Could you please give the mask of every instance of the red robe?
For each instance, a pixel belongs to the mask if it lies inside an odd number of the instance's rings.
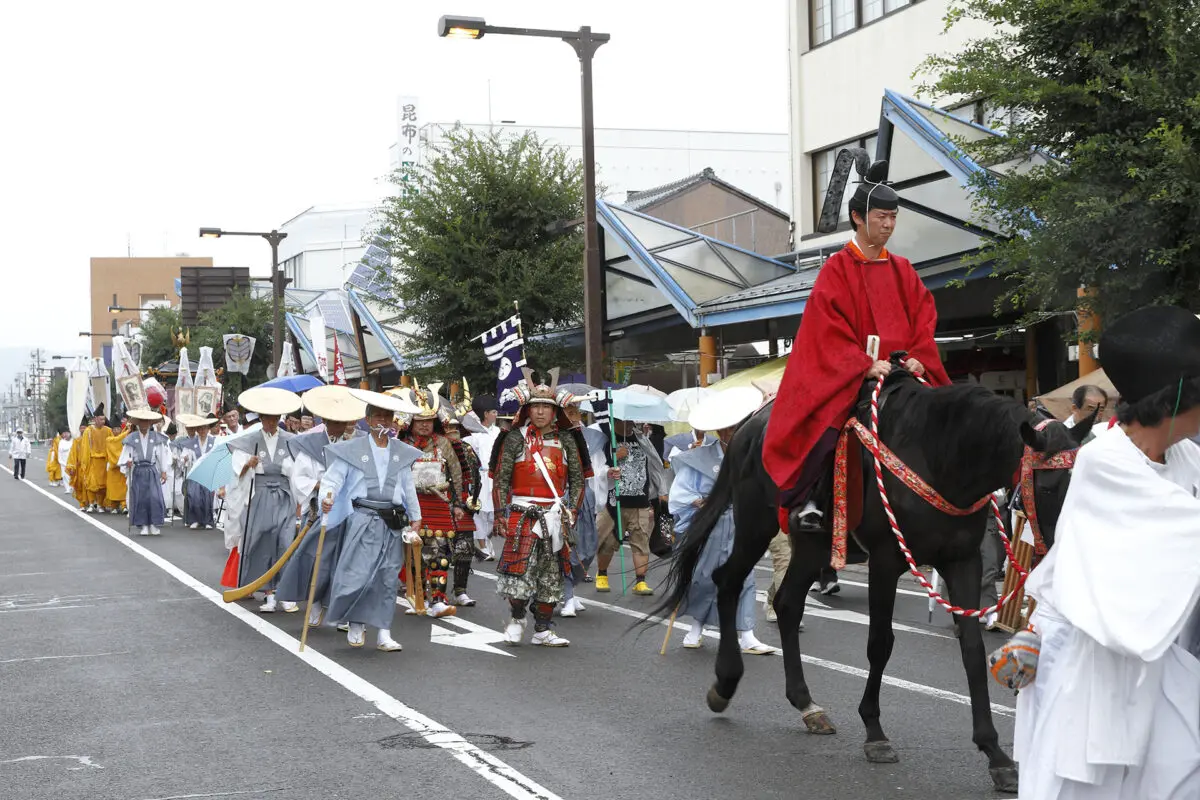
[[[880,259],[868,262],[853,241],[823,264],[806,306],[767,428],[763,454],[766,469],[782,491],[795,485],[807,455],[827,428],[840,429],[849,416],[873,360],[866,352],[868,335],[880,336],[879,358],[886,361],[893,351],[904,350],[926,368],[926,379],[936,386],[950,383],[933,340],[938,316],[933,298],[907,259],[882,251]]]

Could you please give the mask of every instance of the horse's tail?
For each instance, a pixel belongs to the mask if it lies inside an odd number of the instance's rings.
[[[677,541],[664,582],[665,598],[650,614],[659,616],[673,612],[687,597],[695,570],[705,546],[721,517],[729,507],[733,499],[735,476],[731,460],[727,458],[723,461],[712,490],[702,506],[697,510],[682,538]],[[644,622],[653,622],[648,615]]]

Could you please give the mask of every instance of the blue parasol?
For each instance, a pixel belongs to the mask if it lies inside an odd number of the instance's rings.
[[[297,394],[326,384],[318,378],[307,374],[278,377],[259,385],[265,387],[283,389]]]
[[[232,455],[225,445],[230,441],[261,431],[260,426],[254,426],[231,435],[220,437],[214,442],[213,449],[196,461],[187,474],[187,478],[200,484],[210,491],[215,491],[230,484],[233,480]]]

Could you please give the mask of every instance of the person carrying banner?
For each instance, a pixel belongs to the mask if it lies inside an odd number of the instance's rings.
[[[191,414],[180,414],[176,421],[177,425],[186,432],[186,437],[176,437],[175,450],[183,476],[184,512],[184,524],[194,530],[201,528],[212,529],[214,525],[214,493],[201,484],[186,477],[188,471],[198,460],[212,451],[216,443],[210,432],[213,424],[217,422],[216,417],[206,418]]]
[[[106,484],[106,499],[116,513],[127,513],[127,502],[129,490],[127,478],[120,466],[120,461],[124,448],[124,441],[135,429],[135,425],[130,422],[130,418],[127,414],[122,421],[121,427],[110,436],[106,444],[107,463]]]
[[[569,420],[563,411],[562,404],[574,401],[570,395],[557,393],[557,369],[550,371],[551,383],[535,384],[531,371],[525,369],[526,385],[516,387],[520,406],[512,429],[501,436],[493,452],[494,504],[507,536],[498,566],[497,592],[509,602],[512,616],[504,631],[505,642],[516,646],[522,641],[528,608],[531,604],[535,623],[532,645],[566,647],[570,641],[556,634],[551,622],[554,606],[564,599],[564,580],[570,569],[570,541],[575,513],[586,489],[580,452]]]
[[[81,447],[80,462],[82,473],[82,485],[87,511],[99,512],[103,509],[111,512],[115,508],[107,501],[107,442],[113,431],[107,426],[104,410],[104,404],[100,404],[94,412],[91,425],[85,433]]]

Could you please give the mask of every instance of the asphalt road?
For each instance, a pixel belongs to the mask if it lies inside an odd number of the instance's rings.
[[[703,702],[712,677],[715,638],[699,651],[682,650],[679,627],[662,657],[663,625],[629,629],[655,599],[620,594],[596,595],[589,584],[580,594],[589,608],[579,617],[557,623],[572,646],[562,649],[496,646],[505,615],[488,563],[472,578],[469,591],[480,603],[451,621],[397,614],[392,633],[405,647],[399,654],[348,648],[344,635],[328,628],[309,633],[307,653],[297,653],[302,614],[259,615],[255,603],[222,604],[217,587],[225,556],[221,532],[165,527],[162,537],[126,537],[126,517],[80,514],[58,489],[47,489],[42,450],[30,462],[28,484],[0,477],[0,800],[160,800],[201,797],[255,799],[396,797],[417,792],[457,798],[575,798],[652,796],[658,798],[995,798],[983,756],[971,744],[965,680],[948,616],[939,611],[927,625],[927,602],[909,583],[897,602],[897,641],[882,696],[884,726],[901,756],[898,765],[866,764],[857,707],[865,680],[866,589],[844,572],[842,593],[808,609],[802,642],[809,686],[840,728],[837,737],[811,737],[784,697],[782,658],[746,656],[747,673],[728,712],[714,716]],[[1004,747],[1011,748],[1013,698],[993,685],[994,714]],[[760,620],[758,637],[777,646],[775,626]],[[765,567],[758,572],[760,590],[771,580]]]

